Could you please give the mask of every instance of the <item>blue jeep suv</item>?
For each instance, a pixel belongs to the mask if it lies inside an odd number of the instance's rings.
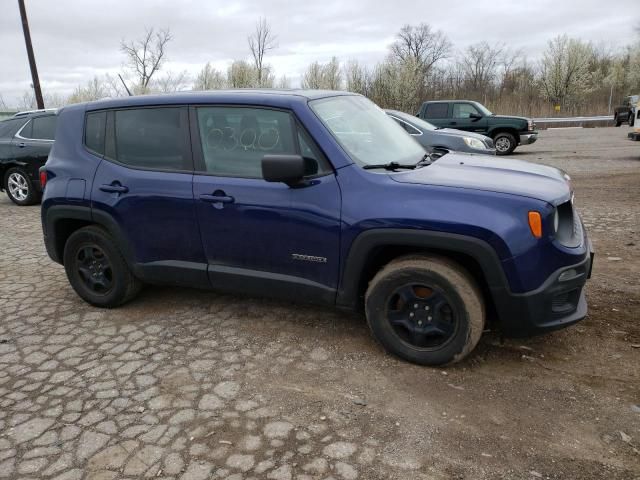
[[[133,298],[144,284],[169,284],[262,295],[363,310],[374,337],[389,351],[418,364],[438,365],[462,360],[476,345],[488,321],[496,322],[506,336],[525,336],[560,328],[581,320],[588,311],[583,288],[591,270],[592,252],[583,225],[573,206],[570,178],[556,168],[454,152],[434,162],[397,123],[364,97],[343,92],[246,90],[131,97],[68,106],[59,112],[55,143],[41,176],[46,182],[41,215],[48,256],[65,267],[69,282],[81,298],[98,307],[114,308]]]

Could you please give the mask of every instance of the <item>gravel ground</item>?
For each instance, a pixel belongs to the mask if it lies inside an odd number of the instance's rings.
[[[626,141],[626,128],[545,130],[536,144],[520,148],[513,157],[563,167],[574,179],[577,204],[589,228],[597,253],[593,277],[588,286],[590,316],[573,328],[523,341],[501,341],[495,333],[487,333],[470,359],[447,370],[416,367],[385,354],[370,337],[363,317],[318,308],[176,288],[147,288],[137,300],[114,311],[99,310],[86,305],[71,291],[62,268],[47,258],[42,241],[38,207],[16,208],[2,195],[0,207],[0,478],[92,479],[139,478],[313,479],[640,479],[640,144]]]

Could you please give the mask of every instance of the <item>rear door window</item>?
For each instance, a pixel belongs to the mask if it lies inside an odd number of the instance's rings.
[[[37,117],[31,120],[32,128],[30,134],[31,135],[27,137],[23,132],[22,137],[41,140],[54,140],[55,135],[57,115],[49,115],[49,116]]]
[[[448,103],[433,103],[427,105],[425,112],[425,118],[439,119],[440,118],[447,118],[448,114]]]
[[[189,142],[188,117],[186,107],[156,107],[118,110],[110,114],[111,127],[107,126],[107,144],[105,148],[107,157],[129,167],[158,170],[174,170],[183,171],[192,169]]]

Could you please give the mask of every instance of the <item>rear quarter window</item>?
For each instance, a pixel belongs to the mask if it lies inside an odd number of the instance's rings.
[[[31,121],[32,127],[29,138],[22,134],[27,138],[37,139],[44,140],[53,140],[55,137],[55,133],[57,117],[54,115],[49,115],[51,116],[37,117]]]
[[[105,144],[106,112],[102,111],[103,112],[94,112],[86,115],[85,126],[85,146],[92,152],[100,156],[104,155]]]

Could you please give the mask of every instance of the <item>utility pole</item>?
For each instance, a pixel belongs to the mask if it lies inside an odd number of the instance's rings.
[[[608,114],[611,115],[612,100],[613,88],[613,82],[612,80],[611,86],[609,100],[608,110]]]
[[[18,0],[23,30],[31,73],[33,86],[38,109],[44,109],[44,103],[39,80],[35,59],[33,51],[31,39],[25,7],[24,0]]]

